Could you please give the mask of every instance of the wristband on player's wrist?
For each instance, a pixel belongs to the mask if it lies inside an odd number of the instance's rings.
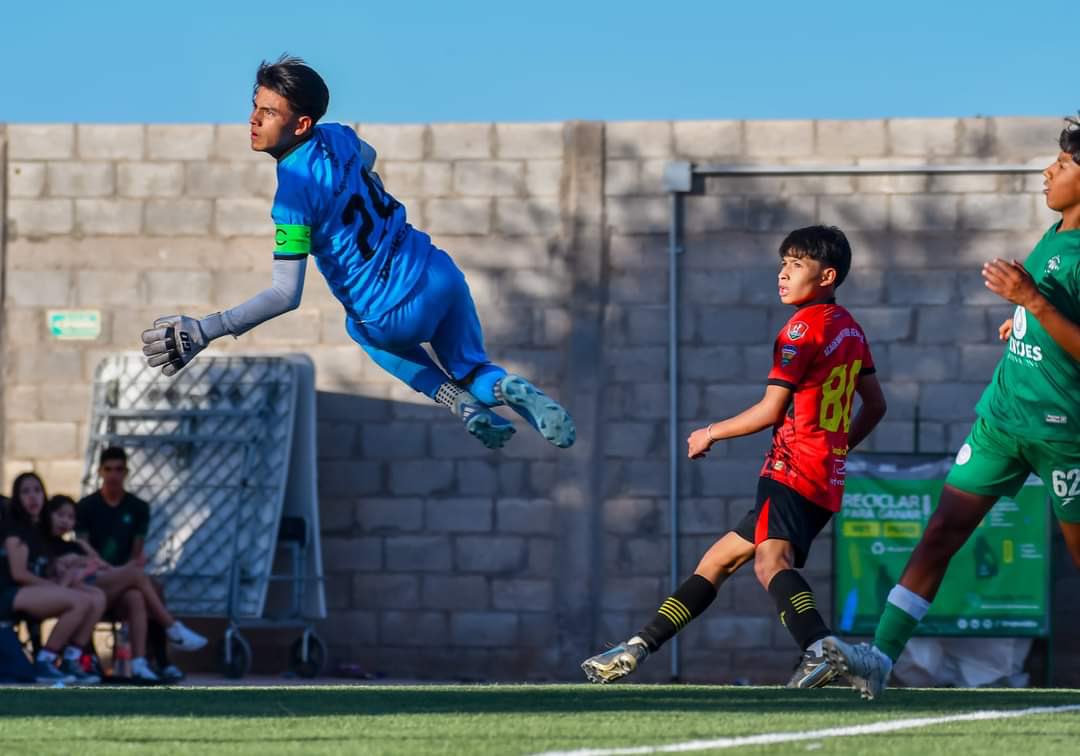
[[[225,335],[228,331],[220,312],[206,316],[198,321],[198,322],[208,343],[213,340]]]

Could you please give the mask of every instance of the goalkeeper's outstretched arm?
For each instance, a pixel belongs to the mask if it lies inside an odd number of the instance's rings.
[[[306,266],[306,258],[298,260],[284,259],[274,260],[271,286],[241,304],[220,313],[213,313],[198,322],[210,341],[227,334],[237,337],[266,321],[297,308],[301,302]]]
[[[166,316],[157,319],[152,328],[142,332],[143,350],[151,367],[161,367],[164,375],[171,376],[176,374],[213,340],[228,334],[239,336],[266,321],[297,308],[301,300],[306,267],[306,256],[300,259],[274,259],[271,286],[241,304],[222,312],[212,314],[200,320],[180,315]]]

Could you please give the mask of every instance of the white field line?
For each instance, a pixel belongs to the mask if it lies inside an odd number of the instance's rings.
[[[631,756],[639,754],[676,753],[716,749],[723,749],[754,745],[764,745],[838,737],[871,735],[957,722],[994,720],[1015,718],[1043,714],[1055,714],[1080,711],[1080,704],[1048,707],[1036,707],[1013,710],[986,710],[948,716],[889,720],[866,724],[798,732],[780,732],[746,736],[718,738],[713,740],[697,740],[671,744],[614,748],[602,748],[544,752],[533,756]]]

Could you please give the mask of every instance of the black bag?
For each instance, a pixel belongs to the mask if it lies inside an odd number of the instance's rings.
[[[27,656],[13,626],[9,624],[0,624],[0,682],[34,683],[36,679],[33,666]]]

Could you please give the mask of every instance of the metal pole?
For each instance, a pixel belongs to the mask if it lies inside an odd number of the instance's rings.
[[[694,176],[780,176],[855,175],[877,175],[1016,174],[1039,173],[1044,169],[1035,165],[1012,164],[984,164],[976,165],[954,164],[898,166],[848,165],[778,165],[703,164],[693,166],[691,170]]]
[[[679,540],[678,485],[679,455],[678,348],[679,337],[678,256],[681,252],[681,225],[682,193],[671,192],[671,223],[669,229],[669,379],[672,389],[669,393],[669,445],[670,465],[669,484],[670,590],[673,594],[678,587],[679,571]],[[678,680],[680,671],[679,642],[677,634],[671,641],[670,670],[672,680]]]

